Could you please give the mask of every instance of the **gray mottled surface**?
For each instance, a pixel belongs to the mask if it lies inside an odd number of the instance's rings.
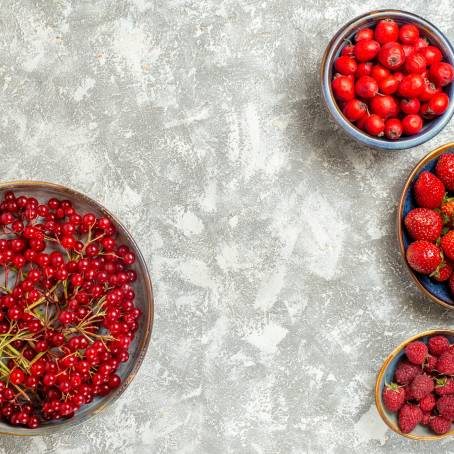
[[[424,15],[454,39],[452,2],[400,1],[203,0],[57,1],[2,1],[0,11],[0,179],[5,180],[34,178],[67,184],[101,201],[129,225],[149,262],[155,284],[156,318],[152,344],[140,373],[123,398],[103,414],[74,431],[47,438],[21,439],[2,437],[0,453],[50,453],[259,454],[419,452],[434,453],[454,451],[454,441],[419,445],[390,433],[379,419],[373,404],[373,384],[377,370],[390,350],[407,337],[426,328],[453,325],[450,315],[423,298],[411,284],[399,256],[394,235],[396,202],[406,174],[425,153],[453,137],[453,123],[432,141],[414,150],[395,153],[374,152],[350,141],[329,119],[320,100],[318,81],[319,61],[330,36],[351,17],[380,6],[401,7]]]

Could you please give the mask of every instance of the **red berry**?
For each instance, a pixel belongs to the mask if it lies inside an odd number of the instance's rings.
[[[380,92],[386,95],[390,95],[396,92],[398,88],[399,84],[399,82],[395,76],[394,75],[390,75],[380,81],[378,85],[379,87]]]
[[[428,46],[429,44],[426,38],[420,38],[422,37],[418,38],[414,45],[415,49],[415,50],[419,51],[423,48]]]
[[[441,92],[433,95],[428,104],[428,112],[436,115],[440,115],[444,113],[447,109],[449,104],[449,98],[447,94],[443,92]]]
[[[433,82],[426,78],[424,80],[424,84],[423,89],[419,95],[420,102],[421,101],[426,102],[430,100],[433,96],[441,91],[440,87],[439,89]]]
[[[433,276],[432,276],[436,281],[441,282],[447,281],[451,276],[453,272],[453,268],[452,264],[446,261],[444,261],[433,274]]]
[[[375,114],[384,119],[397,116],[399,109],[394,97],[387,95],[383,96],[376,96],[371,100],[370,105],[370,109],[373,114]]]
[[[435,170],[435,172],[438,177],[445,186],[447,190],[452,191],[454,190],[454,154],[448,153],[444,153],[438,160]]]
[[[403,433],[409,433],[416,427],[418,423],[422,420],[423,414],[421,410],[418,406],[408,403],[403,405],[399,412],[398,418],[398,422],[400,429]]]
[[[441,435],[441,434],[445,434],[450,431],[451,427],[451,421],[441,416],[435,416],[431,420],[430,419],[429,426],[434,433]]]
[[[378,82],[387,77],[391,75],[390,71],[384,67],[380,65],[374,65],[371,70],[370,76],[373,78]]]
[[[402,47],[399,43],[395,42],[388,42],[381,47],[378,54],[378,59],[381,64],[386,68],[393,70],[397,69],[403,64],[405,59],[405,55]]]
[[[413,398],[419,400],[423,398],[434,390],[434,384],[433,380],[427,374],[422,374],[415,377],[409,386],[409,395]]]
[[[421,130],[423,126],[423,121],[420,115],[416,114],[410,114],[412,115],[407,115],[403,118],[402,122],[403,132],[406,135],[413,135],[418,134]]]
[[[375,28],[374,36],[376,41],[382,45],[386,43],[397,41],[399,34],[399,28],[397,24],[394,20],[390,19],[385,19],[379,21]]]
[[[405,352],[407,357],[410,362],[417,365],[421,365],[428,354],[428,350],[427,346],[424,342],[418,341],[414,341],[410,343],[405,347]]]
[[[380,48],[380,44],[377,41],[369,39],[361,40],[355,45],[354,54],[356,58],[359,62],[367,62],[373,60],[377,55]]]
[[[452,352],[448,350],[448,351],[445,352],[441,354],[437,362],[437,369],[439,373],[449,375],[453,375],[454,373],[454,356]]]
[[[335,96],[338,100],[343,101],[348,101],[354,98],[355,95],[354,84],[351,78],[347,76],[342,76],[342,75],[335,78],[332,83],[332,88]]]
[[[364,102],[354,99],[347,102],[343,110],[344,115],[346,116],[348,120],[354,122],[360,119],[367,111],[367,106]]]
[[[388,410],[392,412],[397,412],[402,406],[405,402],[405,389],[394,383],[385,386],[383,391],[382,399],[383,397],[383,403]]]
[[[413,24],[405,24],[400,28],[399,33],[399,41],[403,44],[415,44],[419,37],[419,29]]]
[[[445,395],[454,394],[454,378],[450,377],[442,377],[440,378],[436,378],[435,385],[435,391],[439,396]]]
[[[402,134],[402,126],[401,121],[397,118],[391,118],[387,120],[386,119],[384,133],[386,138],[390,140],[396,140],[400,138]]]
[[[436,245],[424,240],[419,240],[410,244],[406,251],[407,262],[413,270],[419,273],[429,275],[435,271],[442,261],[440,249]]]
[[[445,395],[440,398],[437,402],[437,408],[441,416],[442,416],[449,420],[453,420],[454,418],[454,396],[449,395]]]
[[[449,63],[443,62],[436,62],[430,67],[429,74],[432,81],[437,85],[441,86],[445,86],[452,82],[454,78],[454,68]]]
[[[14,384],[14,385],[18,385],[22,383],[24,381],[25,377],[25,376],[24,372],[20,369],[14,369],[10,374],[9,378],[10,382]]]
[[[368,40],[372,40],[374,37],[374,32],[372,29],[368,28],[366,28],[359,30],[355,35],[355,42],[366,39]]]
[[[420,400],[419,405],[422,411],[425,412],[431,412],[435,406],[436,404],[436,398],[433,393],[429,393]]]
[[[429,171],[423,171],[418,177],[413,187],[416,202],[419,207],[430,208],[434,209],[440,207],[443,201],[445,194],[445,187],[441,180]],[[453,185],[454,183],[454,161],[453,163]]]
[[[440,245],[442,249],[445,256],[452,260],[454,259],[454,230],[450,230],[441,238]]]
[[[409,74],[403,78],[399,85],[398,92],[399,96],[409,98],[417,98],[421,94],[424,89],[424,81],[423,77],[419,74]]]
[[[411,237],[416,240],[424,240],[432,242],[436,241],[440,237],[443,226],[443,220],[439,213],[431,209],[423,208],[415,208],[408,213],[404,221],[406,228]]]
[[[355,91],[358,96],[362,98],[372,98],[377,94],[378,90],[378,85],[376,80],[369,76],[362,76],[356,81],[355,86]]]
[[[362,63],[358,64],[356,73],[355,74],[356,78],[359,78],[363,76],[369,76],[371,73],[372,67],[372,63],[368,62],[366,63]]]
[[[357,65],[356,61],[352,58],[347,56],[339,56],[335,61],[334,66],[336,71],[343,75],[354,75],[357,69]]]
[[[419,112],[420,108],[420,101],[416,98],[402,98],[400,102],[400,108],[403,113],[408,114],[416,114]]]
[[[366,131],[370,134],[374,136],[379,136],[379,137],[384,135],[384,119],[379,116],[375,114],[373,114],[368,117],[366,122],[365,125]]]
[[[428,66],[430,66],[441,61],[443,57],[443,56],[441,52],[437,47],[433,46],[426,46],[419,50],[419,52],[426,60]]]
[[[410,45],[403,44],[402,47],[405,57],[406,58],[410,56],[415,50],[414,46]]]
[[[354,56],[354,45],[350,43],[343,47],[341,51],[341,56],[347,56],[351,57]]]
[[[405,70],[409,73],[421,73],[425,71],[426,69],[427,64],[426,60],[421,53],[414,52],[405,59]]]

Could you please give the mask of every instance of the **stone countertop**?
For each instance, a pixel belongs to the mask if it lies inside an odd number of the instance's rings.
[[[395,235],[395,209],[405,176],[425,153],[453,138],[453,122],[434,140],[408,152],[375,152],[351,141],[329,118],[320,99],[318,75],[321,55],[331,36],[349,19],[374,8],[397,7],[423,15],[454,40],[454,14],[451,2],[399,1],[204,0],[46,1],[6,1],[0,11],[0,179],[37,179],[66,184],[93,196],[120,217],[132,231],[150,265],[155,288],[156,314],[153,338],[145,363],[125,395],[103,414],[72,431],[45,438],[2,438],[0,453],[121,454],[178,454],[435,453],[454,451],[454,443],[448,439],[436,444],[419,444],[394,435],[381,423],[372,399],[375,374],[391,349],[410,335],[429,328],[452,326],[452,315],[424,298],[411,282],[399,256]]]

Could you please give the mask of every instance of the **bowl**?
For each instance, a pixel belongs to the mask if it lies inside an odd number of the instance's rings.
[[[408,234],[404,225],[404,220],[409,211],[416,207],[413,197],[412,190],[413,184],[416,180],[421,172],[426,170],[434,172],[434,170],[438,157],[444,153],[450,152],[454,153],[454,141],[441,146],[432,151],[421,160],[412,171],[406,181],[399,202],[397,213],[397,233],[400,250],[405,263],[413,280],[422,293],[433,301],[449,309],[454,309],[454,297],[451,293],[447,282],[438,282],[424,275],[417,273],[411,269],[406,260],[406,251],[410,243],[413,241]]]
[[[104,397],[97,397],[89,404],[83,405],[73,418],[42,423],[38,429],[28,429],[23,427],[11,426],[0,421],[0,433],[11,435],[47,435],[63,429],[73,427],[100,413],[120,397],[134,378],[145,356],[150,339],[153,321],[154,309],[152,286],[145,261],[137,245],[128,231],[113,215],[100,204],[83,194],[72,189],[59,185],[45,182],[31,181],[14,181],[0,184],[0,196],[6,191],[12,190],[16,195],[26,195],[35,197],[39,200],[46,200],[53,197],[70,200],[75,208],[83,212],[92,212],[98,216],[100,215],[108,217],[117,229],[119,239],[134,251],[136,258],[134,268],[137,273],[137,279],[134,285],[136,296],[135,305],[141,309],[143,313],[136,336],[129,349],[130,359],[121,365],[117,372],[122,380],[121,386]]]
[[[388,411],[383,404],[382,397],[383,389],[386,383],[392,383],[394,374],[397,365],[400,360],[405,354],[404,350],[407,344],[416,340],[421,341],[427,344],[430,337],[437,335],[445,335],[453,344],[454,340],[454,331],[446,329],[439,329],[426,331],[416,335],[406,340],[393,350],[392,352],[384,362],[378,374],[375,387],[375,400],[377,409],[384,422],[395,432],[405,437],[416,440],[437,440],[454,434],[454,429],[447,433],[442,435],[435,434],[428,428],[419,424],[412,432],[407,434],[400,431],[397,421],[397,414]]]
[[[437,27],[421,17],[408,12],[397,10],[379,10],[367,13],[357,17],[345,25],[337,32],[328,45],[324,54],[321,65],[321,86],[324,100],[327,107],[334,119],[351,137],[368,146],[379,149],[390,150],[408,149],[419,145],[435,137],[448,123],[454,112],[454,82],[449,85],[445,91],[452,101],[445,113],[429,122],[425,123],[420,133],[414,136],[403,137],[394,141],[371,136],[359,129],[344,116],[334,97],[331,85],[333,74],[333,64],[347,40],[352,40],[355,33],[361,29],[373,26],[380,20],[386,18],[392,18],[400,25],[411,22],[416,24],[419,28],[422,36],[427,38],[431,44],[437,45],[444,55],[444,60],[454,66],[454,50],[447,38]]]

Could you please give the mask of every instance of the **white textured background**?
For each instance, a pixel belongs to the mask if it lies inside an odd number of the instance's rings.
[[[372,400],[375,374],[390,350],[407,337],[427,328],[453,325],[448,313],[423,298],[411,283],[400,259],[395,239],[395,206],[406,174],[427,151],[453,138],[452,123],[434,140],[414,150],[391,153],[368,150],[347,138],[329,119],[320,100],[318,74],[322,52],[335,30],[356,15],[380,7],[398,7],[424,15],[454,40],[452,1],[274,0],[94,0],[62,1],[1,0],[0,4],[0,179],[41,179],[70,185],[101,201],[124,221],[137,239],[149,263],[155,285],[156,317],[152,344],[141,371],[123,398],[105,413],[75,430],[46,438],[22,439],[1,437],[0,453],[123,454],[174,454],[427,453],[454,452],[454,441],[419,445],[390,433],[379,419]]]

